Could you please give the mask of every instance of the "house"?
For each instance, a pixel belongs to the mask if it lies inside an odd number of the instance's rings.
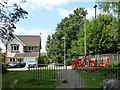
[[[38,35],[15,35],[13,36],[15,37],[10,40],[9,41],[7,44],[6,51],[7,55],[5,56],[7,56],[7,60],[8,62],[19,61],[23,61],[27,63],[27,62],[32,61],[37,61],[37,59],[39,55],[40,38],[40,36]]]
[[[5,63],[6,55],[2,53],[2,54],[3,61],[1,61]]]
[[[0,46],[0,58],[2,58],[2,62],[5,62],[6,56],[3,52],[2,54],[2,48]]]

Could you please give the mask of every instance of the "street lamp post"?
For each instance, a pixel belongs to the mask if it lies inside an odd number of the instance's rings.
[[[84,17],[84,27],[85,39],[84,44],[85,42],[85,60],[86,58],[86,14]]]
[[[63,40],[64,38],[64,66],[66,71],[66,75],[65,78],[66,78],[65,82],[67,82],[67,64],[65,58],[65,46],[66,48],[65,44],[66,46],[65,37],[62,37]]]
[[[96,21],[96,9],[97,5],[96,5],[92,8],[95,8],[95,62],[97,66],[97,60],[96,56],[97,52],[96,53],[97,44],[96,46],[97,42],[97,38],[96,37],[97,33],[96,28],[97,30],[96,24],[97,26]]]
[[[66,65],[65,56],[65,43],[66,45],[65,41],[65,37],[62,37],[63,40],[64,38],[64,67]]]

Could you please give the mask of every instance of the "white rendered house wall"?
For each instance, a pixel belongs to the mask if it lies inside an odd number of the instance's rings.
[[[22,45],[20,41],[19,43],[19,40],[15,38],[10,42],[8,43],[7,48],[7,57],[14,57],[15,54],[17,54],[12,52],[11,54],[12,49],[11,51],[11,45],[14,44],[18,44],[19,46],[19,51],[18,49],[19,53],[23,53],[23,45]]]

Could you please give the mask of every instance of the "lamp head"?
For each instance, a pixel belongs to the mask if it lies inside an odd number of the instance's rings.
[[[96,5],[92,8],[96,8],[98,6]]]

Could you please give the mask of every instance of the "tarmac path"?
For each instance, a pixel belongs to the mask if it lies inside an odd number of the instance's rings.
[[[61,82],[56,88],[84,88],[85,87],[85,83],[83,79],[82,81],[82,77],[81,79],[79,75],[75,70],[69,69],[67,69],[67,82],[63,82],[65,83]]]

